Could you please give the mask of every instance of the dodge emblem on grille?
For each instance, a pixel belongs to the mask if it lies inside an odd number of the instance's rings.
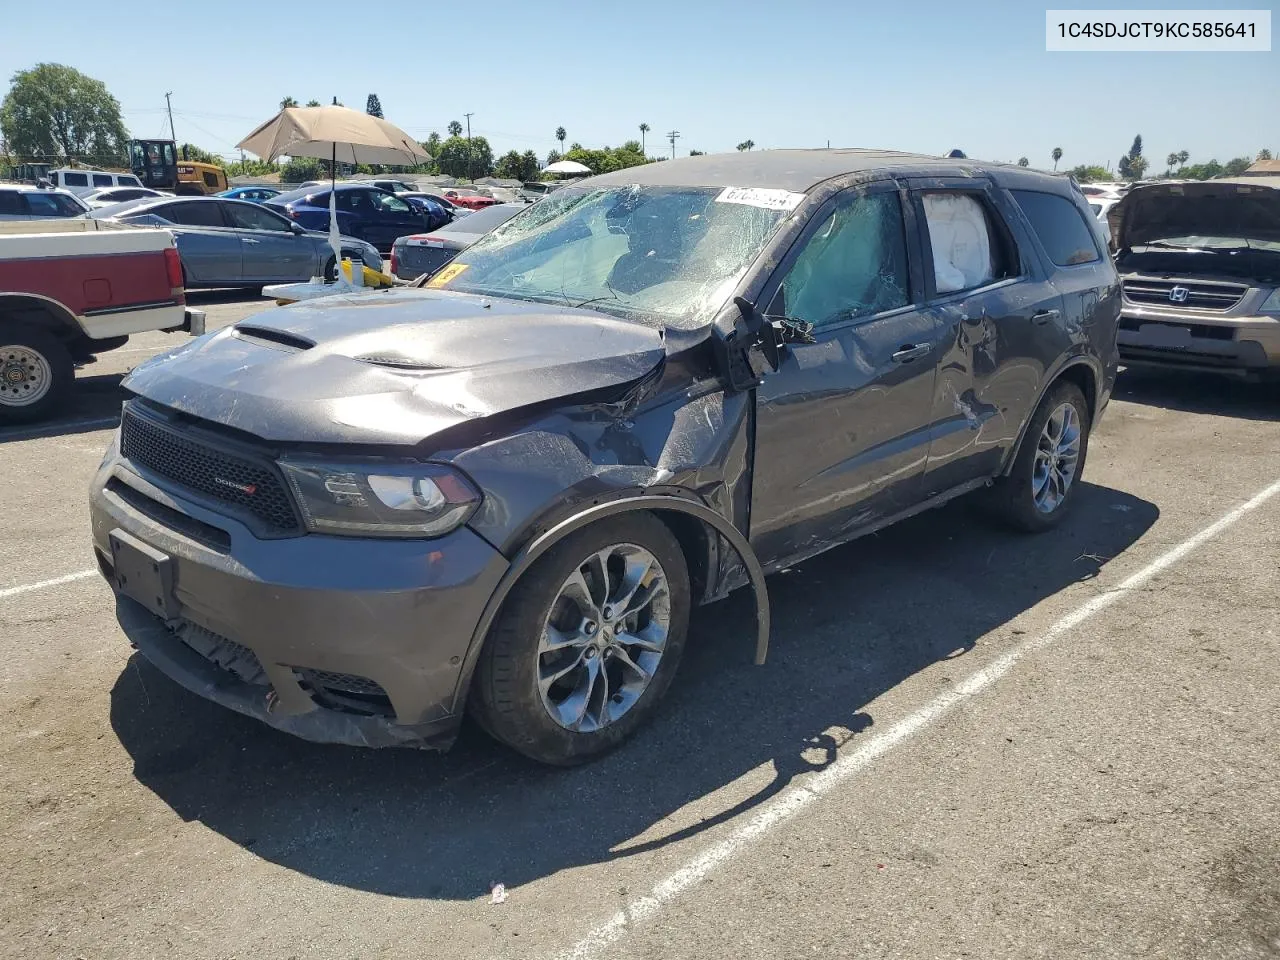
[[[1187,300],[1190,292],[1188,288],[1183,286],[1173,286],[1169,292],[1169,301],[1176,303],[1182,303]]]
[[[240,492],[248,496],[252,496],[256,493],[257,487],[255,484],[242,484],[220,477],[215,476],[213,479],[216,484],[230,488]]]

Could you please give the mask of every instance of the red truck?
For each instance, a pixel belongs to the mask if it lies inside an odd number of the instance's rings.
[[[122,226],[98,220],[63,220],[54,222],[0,222],[0,424],[30,422],[50,415],[66,398],[74,385],[74,367],[127,342],[130,334],[153,330],[201,335],[204,331],[204,312],[186,307],[181,265],[172,234],[165,230]]]

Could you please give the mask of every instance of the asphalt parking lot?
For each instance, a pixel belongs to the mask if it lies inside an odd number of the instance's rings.
[[[76,401],[60,420],[36,429],[0,431],[3,662],[0,734],[0,956],[31,958],[345,958],[1136,957],[1280,957],[1280,389],[1186,376],[1124,374],[1093,440],[1077,511],[1060,530],[1032,539],[995,529],[961,501],[770,578],[775,627],[768,665],[752,667],[753,617],[746,597],[736,596],[696,614],[687,657],[658,721],[622,750],[591,766],[562,772],[535,767],[468,729],[450,755],[306,745],[188,694],[132,654],[115,624],[110,592],[93,569],[84,499],[121,400],[120,375],[176,338],[149,333],[80,372]],[[266,301],[214,293],[194,296],[214,329],[257,311]],[[492,883],[505,884],[507,901],[491,903]]]

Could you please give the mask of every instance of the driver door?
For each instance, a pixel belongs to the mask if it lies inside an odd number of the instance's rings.
[[[919,307],[921,267],[914,215],[896,182],[882,182],[843,191],[818,212],[762,293],[768,315],[812,322],[812,343],[787,343],[778,368],[758,387],[750,533],[753,548],[767,566],[814,553],[902,510],[918,501],[928,452],[936,362],[941,353],[937,320]]]
[[[295,280],[303,281],[318,273],[314,239],[295,233],[291,221],[247,201],[230,201],[222,204],[227,219],[235,227],[240,238],[244,279],[249,282],[279,282]]]

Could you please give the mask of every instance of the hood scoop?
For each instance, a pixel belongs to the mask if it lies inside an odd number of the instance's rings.
[[[234,334],[237,338],[264,346],[278,349],[283,348],[291,352],[300,352],[316,347],[316,341],[281,329],[241,323],[234,328]]]

